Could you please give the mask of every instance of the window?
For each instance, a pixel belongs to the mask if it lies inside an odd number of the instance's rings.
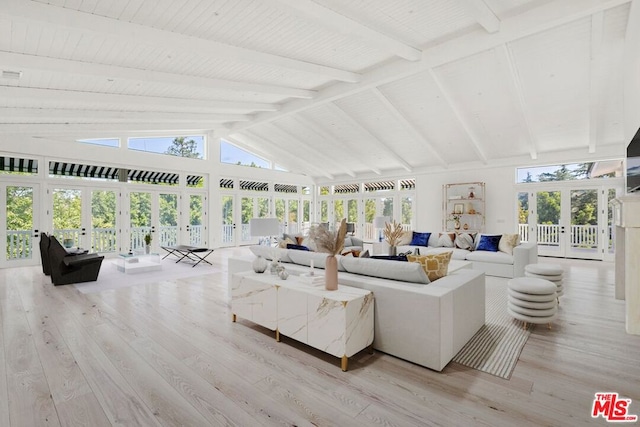
[[[622,160],[615,160],[613,161],[603,161],[555,165],[517,168],[517,172],[516,183],[547,182],[557,181],[578,180],[622,176]]]
[[[77,140],[77,142],[96,145],[111,147],[119,147],[120,145],[120,139],[118,138],[105,138],[101,139],[87,139]]]
[[[128,148],[134,150],[190,158],[202,159],[204,151],[204,136],[181,136],[179,137],[137,137],[128,139]]]
[[[271,163],[268,161],[251,153],[239,148],[232,144],[224,140],[221,140],[220,145],[220,162],[223,163],[261,168],[271,168]]]

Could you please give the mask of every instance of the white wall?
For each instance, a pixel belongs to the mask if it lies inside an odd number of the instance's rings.
[[[627,33],[625,41],[624,63],[624,129],[625,141],[628,145],[640,126],[640,2],[632,1],[627,29]]]
[[[485,198],[486,212],[482,212],[485,216],[485,231],[489,233],[517,233],[517,214],[515,196],[515,171],[513,166],[508,167],[463,171],[418,175],[416,177],[417,198],[416,213],[416,223],[417,231],[427,231],[434,232],[442,230],[443,204],[443,185],[452,183],[485,182]]]

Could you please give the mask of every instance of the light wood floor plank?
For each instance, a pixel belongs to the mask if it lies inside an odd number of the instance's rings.
[[[504,380],[451,362],[442,372],[432,371],[382,353],[359,353],[350,360],[349,372],[341,372],[337,359],[286,337],[278,344],[272,332],[246,321],[231,322],[225,260],[232,256],[248,254],[247,248],[216,250],[209,258],[220,271],[192,277],[82,295],[74,286],[52,286],[39,267],[0,269],[0,426],[93,425],[156,426],[163,425],[296,425],[475,426],[602,425],[603,420],[590,418],[594,392],[613,391],[633,400],[631,411],[640,415],[640,337],[626,334],[624,327],[624,302],[613,299],[614,271],[611,263],[554,259],[541,261],[559,263],[565,268],[565,294],[561,299],[559,315],[550,331],[543,327],[534,328],[510,380]]]

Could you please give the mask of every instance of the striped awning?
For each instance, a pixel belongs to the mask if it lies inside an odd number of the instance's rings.
[[[194,175],[187,175],[186,182],[187,180],[187,186],[191,186],[193,187],[198,186],[203,179],[203,177],[202,176]]]
[[[338,185],[334,186],[334,193],[338,194],[357,193],[358,193],[360,189],[360,185],[358,184],[341,184],[343,185]]]
[[[366,183],[364,184],[365,190],[365,191],[369,192],[373,191],[390,190],[394,190],[395,188],[395,182],[393,181],[380,181],[378,182],[374,182]]]
[[[97,178],[117,180],[118,178],[118,168],[113,167],[89,165],[61,162],[49,161],[49,175],[73,176],[80,177]]]
[[[416,185],[415,179],[407,179],[405,180],[401,180],[400,183],[400,188],[404,190],[413,189],[415,189]]]
[[[275,184],[274,186],[274,190],[275,192],[286,193],[297,193],[298,191],[298,187],[297,185],[283,184]]]
[[[178,184],[179,174],[175,173],[163,172],[152,171],[138,170],[130,170],[128,175],[129,181],[151,183],[160,183],[176,185]]]
[[[38,161],[33,159],[28,159],[9,157],[0,157],[0,171],[13,172],[21,172],[32,173],[34,174],[38,172]]]
[[[232,179],[226,179],[222,178],[224,179],[220,179],[220,188],[227,189],[233,189],[234,187],[234,180]]]
[[[269,190],[269,186],[267,182],[256,182],[252,181],[240,180],[239,184],[241,190],[262,191],[267,191]]]

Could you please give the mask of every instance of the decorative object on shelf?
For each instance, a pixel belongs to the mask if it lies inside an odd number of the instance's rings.
[[[466,223],[464,223],[463,228],[464,230],[468,230],[469,229],[469,225]]]
[[[252,263],[252,267],[255,273],[264,273],[268,267],[268,263],[266,259],[260,255],[258,255],[254,260]]]
[[[335,256],[341,253],[344,246],[344,242],[346,234],[346,219],[343,218],[338,231],[331,231],[324,227],[318,226],[312,226],[309,232],[309,236],[316,244],[318,251],[328,253],[325,264],[325,289],[330,290],[338,290],[338,281],[337,260]]]
[[[470,199],[474,199],[475,197],[475,187],[471,186],[473,187],[469,187],[469,191],[468,198]]]
[[[485,224],[485,219],[483,213],[485,210],[485,201],[486,191],[484,182],[462,182],[464,183],[443,184],[443,198],[442,200],[443,212],[442,222],[444,231],[462,231],[465,223],[467,226],[466,230],[473,232],[482,232]]]
[[[152,237],[151,233],[147,233],[144,237],[145,245],[145,253],[147,254],[151,253],[150,252]]]

